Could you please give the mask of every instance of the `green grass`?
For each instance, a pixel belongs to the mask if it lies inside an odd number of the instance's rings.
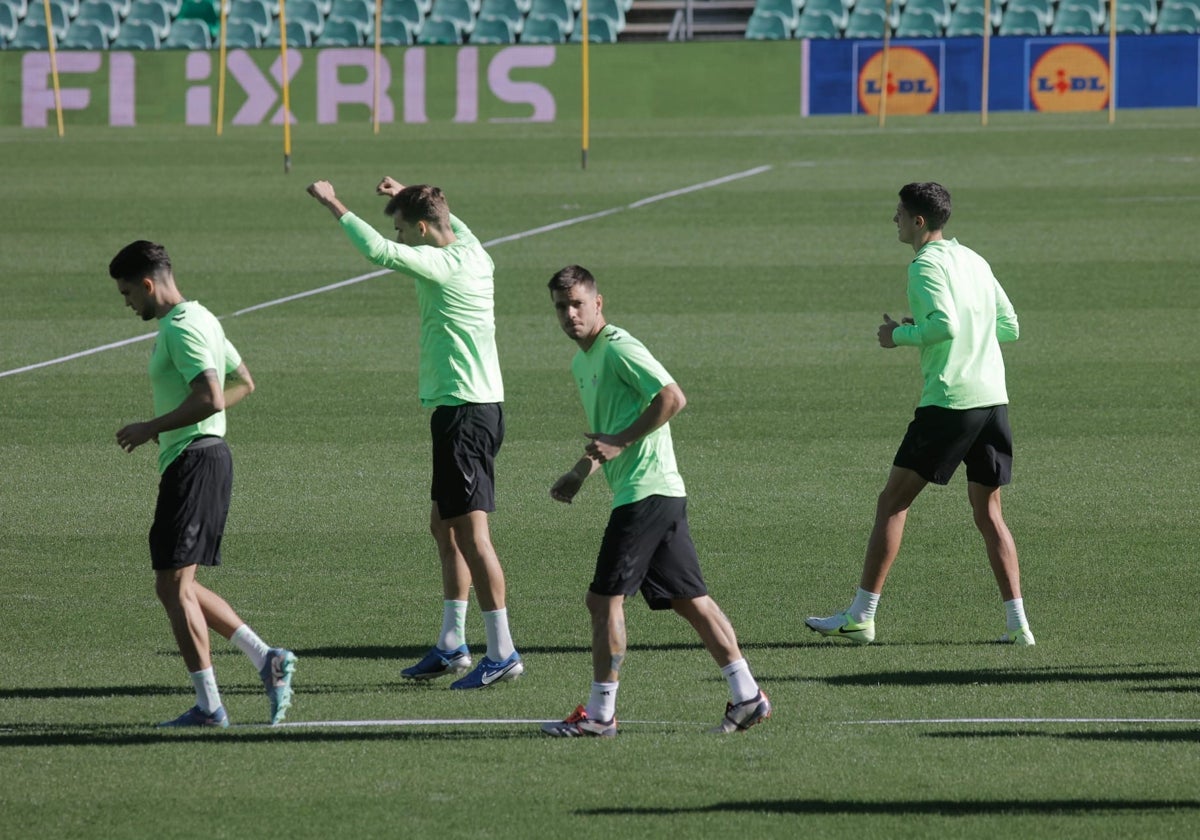
[[[493,532],[508,576],[511,623],[529,673],[517,683],[470,695],[400,682],[398,671],[428,646],[440,612],[437,565],[426,529],[427,418],[416,402],[416,301],[409,282],[387,277],[224,320],[260,387],[229,419],[238,475],[222,568],[203,574],[266,639],[300,653],[293,721],[560,717],[585,698],[590,674],[584,595],[609,500],[599,483],[568,508],[550,503],[546,488],[578,455],[585,425],[566,371],[573,348],[556,327],[544,283],[559,266],[579,261],[599,276],[609,318],[644,339],[689,395],[689,408],[672,424],[705,573],[777,712],[745,737],[706,737],[727,699],[722,679],[681,620],[632,602],[619,716],[628,722],[616,742],[558,743],[525,723],[164,733],[149,727],[191,704],[190,687],[152,588],[145,542],[155,491],[153,451],[120,452],[114,430],[148,413],[147,341],[0,379],[0,823],[3,837],[1076,837],[1191,836],[1200,813],[1198,723],[987,723],[870,725],[857,720],[949,718],[1200,718],[1195,610],[1198,366],[1200,160],[1192,150],[1200,116],[1191,112],[1122,112],[1112,127],[1099,115],[995,115],[986,130],[968,116],[891,119],[885,132],[862,120],[616,121],[594,125],[589,171],[580,172],[573,125],[388,126],[378,139],[362,127],[302,127],[295,133],[294,172],[283,175],[276,131],[70,128],[67,137],[0,128],[5,160],[0,372],[145,333],[105,276],[108,259],[133,237],[165,242],[184,292],[223,314],[370,271],[303,186],[327,176],[349,204],[386,231],[372,188],[382,174],[443,185],[456,212],[486,241],[765,165],[770,172],[492,247],[508,425]],[[985,645],[1003,630],[1003,611],[967,511],[963,477],[920,498],[881,607],[878,645],[852,649],[813,639],[801,619],[843,607],[853,592],[873,505],[920,388],[915,355],[874,345],[881,312],[903,313],[906,252],[890,223],[899,185],[924,178],[946,182],[957,200],[948,232],[987,256],[1020,312],[1023,338],[1005,349],[1018,457],[1005,508],[1021,554],[1028,611],[1040,644],[1029,651]],[[262,721],[267,707],[246,659],[217,639],[215,666],[235,725]],[[475,647],[484,636],[474,607],[467,628]]]

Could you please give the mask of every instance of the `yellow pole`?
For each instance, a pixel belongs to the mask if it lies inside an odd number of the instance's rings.
[[[991,7],[991,0],[984,0],[982,79],[981,102],[981,126],[988,126],[989,102],[990,68]]]
[[[581,168],[586,170],[588,161],[589,141],[590,95],[589,62],[589,33],[588,0],[582,0],[580,13],[582,17],[581,25],[582,43],[582,125]]]
[[[1117,91],[1116,82],[1117,56],[1117,46],[1116,42],[1117,36],[1116,26],[1117,0],[1109,0],[1109,52],[1108,63],[1109,69],[1108,124],[1114,124],[1116,115],[1116,99]]]
[[[223,132],[226,76],[226,56],[227,8],[227,0],[217,0],[220,4],[219,49],[219,68],[218,87],[217,120],[216,130],[217,136],[221,136]]]
[[[291,142],[290,119],[290,88],[287,59],[288,49],[288,42],[286,20],[285,0],[280,0],[279,20],[281,39],[281,60],[284,125],[283,135],[284,139],[284,173],[291,173]]]
[[[57,130],[59,138],[64,136],[64,124],[60,84],[57,65],[56,40],[53,24],[51,6],[49,0],[44,0],[44,11],[47,29],[47,38],[52,76],[52,83],[57,121]]]
[[[890,47],[890,19],[892,0],[885,0],[885,8],[882,57],[880,75],[880,95],[878,124],[880,128],[884,127],[886,122],[887,100],[888,91],[887,87]]]
[[[380,131],[380,119],[379,115],[381,96],[381,82],[380,78],[381,66],[381,30],[382,0],[376,0],[375,9],[375,30],[374,58],[373,113],[373,132],[377,135]]]

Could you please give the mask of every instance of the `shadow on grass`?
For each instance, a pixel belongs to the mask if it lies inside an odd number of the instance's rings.
[[[1027,729],[1001,730],[974,730],[926,733],[925,737],[941,739],[965,739],[970,740],[990,738],[1043,738],[1095,742],[1128,743],[1157,743],[1164,744],[1175,743],[1200,744],[1200,726],[1189,729],[1149,729],[1143,730],[1123,729],[1115,731],[1097,732],[1050,732]],[[1132,726],[1137,724],[1122,724],[1126,726]]]
[[[430,647],[371,645],[355,646],[326,646],[292,650],[300,658],[308,657],[332,659],[401,660],[415,660],[425,655]],[[592,649],[586,645],[517,645],[522,656],[567,654],[590,655]],[[637,643],[628,645],[628,651],[703,651],[703,646],[698,639],[694,641],[673,643]],[[758,645],[757,647],[781,647],[793,645]],[[474,649],[481,651],[484,646],[480,645]]]
[[[1101,683],[1194,680],[1200,678],[1200,673],[1175,670],[1134,670],[1060,666],[1062,667],[960,669],[887,671],[804,678],[834,686],[887,686],[918,687],[938,685],[1018,685],[1040,683]]]
[[[212,746],[255,743],[273,743],[277,744],[394,741],[419,742],[490,741],[541,739],[545,737],[537,727],[530,725],[509,729],[492,728],[473,730],[458,728],[435,729],[431,727],[385,730],[344,728],[321,730],[263,727],[234,727],[228,730],[160,730],[152,727],[128,726],[94,726],[64,727],[48,731],[46,726],[33,724],[0,724],[0,749],[15,747],[108,746],[134,746],[179,744]]]
[[[815,815],[948,816],[1067,816],[1103,813],[1145,813],[1165,811],[1200,810],[1200,800],[1095,799],[997,800],[964,801],[944,800],[903,800],[888,802],[868,802],[852,800],[786,799],[781,800],[720,802],[702,806],[670,808],[604,808],[575,810],[575,814],[581,816],[669,816],[737,812],[770,814]]]

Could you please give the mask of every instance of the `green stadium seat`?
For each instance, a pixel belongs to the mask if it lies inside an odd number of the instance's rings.
[[[899,23],[895,31],[895,38],[937,38],[943,36],[943,29],[935,13],[925,9],[911,8],[911,2],[901,15]]]
[[[114,40],[120,28],[120,20],[113,6],[100,2],[89,2],[82,5],[80,13],[73,25],[77,26],[82,23],[98,25],[103,31],[108,41]]]
[[[790,39],[793,28],[788,20],[771,11],[764,11],[756,7],[749,18],[744,35],[746,40],[785,40]]]
[[[519,35],[523,29],[524,21],[524,15],[516,0],[483,0],[479,15],[481,20],[484,16],[498,18],[507,22],[515,35]]]
[[[531,12],[525,23],[520,39],[522,44],[555,44],[562,43],[565,39],[560,20],[544,15]]]
[[[24,18],[28,10],[28,0],[0,0],[0,5],[5,5],[9,6],[18,25]]]
[[[801,13],[794,37],[798,39],[836,39],[841,37],[841,28],[837,20],[832,13],[826,10],[814,10],[807,8]]]
[[[110,50],[155,50],[159,48],[160,42],[156,31],[152,25],[146,23],[128,22],[123,23],[120,31],[110,46]]]
[[[843,0],[806,0],[801,12],[801,17],[806,14],[817,12],[825,12],[835,21],[839,34],[832,37],[840,37],[840,30],[844,29],[848,21],[848,12]],[[816,27],[819,31],[823,31],[824,24],[817,23]],[[803,24],[798,24],[798,29]]]
[[[1004,14],[998,32],[999,36],[1037,36],[1045,34],[1046,29],[1041,17],[1035,10],[1020,8],[1010,8]]]
[[[883,37],[887,22],[883,12],[875,9],[861,9],[856,5],[850,14],[847,25],[844,31],[844,37],[850,39],[879,39]]]
[[[200,20],[209,26],[210,34],[215,36],[219,28],[219,12],[216,0],[182,0],[181,8],[177,18]]]
[[[1159,7],[1158,0],[1121,0],[1118,4],[1118,17],[1123,8],[1128,9],[1138,9],[1142,11],[1151,25],[1156,24]]]
[[[366,0],[334,0],[333,4],[328,15],[328,21],[340,20],[349,22],[358,28],[365,38],[368,32],[372,31],[374,26],[374,5]]]
[[[69,22],[65,9],[61,6],[52,4],[50,8],[52,28],[56,42],[65,37]],[[28,11],[23,20],[24,24],[46,25],[45,6],[40,0],[36,0],[29,5]]]
[[[516,34],[507,20],[491,16],[480,16],[469,38],[469,44],[514,44],[516,39]]]
[[[1098,31],[1098,26],[1090,10],[1085,8],[1070,5],[1064,7],[1060,7],[1051,26],[1050,34],[1057,35],[1095,35]]]
[[[206,50],[212,47],[212,38],[207,26],[201,21],[181,19],[174,23],[166,39],[162,44],[163,48],[198,50]]]
[[[850,13],[851,19],[855,12],[876,12],[879,16],[886,17],[893,30],[899,23],[900,12],[899,3],[893,1],[890,5],[890,11],[886,0],[856,0]],[[846,26],[850,25],[849,19]]]
[[[607,17],[613,25],[614,31],[618,33],[624,29],[625,23],[625,11],[618,0],[588,0],[588,13],[589,19],[593,17]]]
[[[456,22],[432,16],[426,20],[417,36],[417,43],[424,45],[454,45],[462,43],[462,33]]]
[[[157,0],[167,12],[169,17],[172,21],[178,16],[182,6],[182,0]],[[88,2],[88,0],[84,0],[84,2]]]
[[[310,43],[320,35],[326,23],[326,14],[321,8],[317,0],[286,0],[283,10],[289,26],[294,22],[304,27],[308,33],[308,39]],[[278,19],[272,21],[273,31],[278,32]]]
[[[954,12],[960,12],[977,11],[981,16],[984,11],[984,0],[959,0],[954,6]],[[1003,11],[1001,0],[992,0],[990,7],[991,24],[993,29],[998,26],[1002,19]],[[1151,3],[1157,0],[1150,0]]]
[[[84,7],[98,3],[105,3],[113,8],[119,21],[128,16],[132,5],[132,0],[89,0],[81,5],[81,15]],[[181,6],[175,16],[177,17],[182,10]]]
[[[609,17],[589,14],[587,18],[588,22],[588,43],[616,43],[618,39],[618,29]],[[583,16],[577,14],[570,39],[574,43],[582,43],[583,39],[582,27],[583,23]]]
[[[1052,0],[1010,0],[1004,12],[1005,17],[1016,11],[1030,11],[1037,15],[1041,30],[1040,34],[1044,34],[1053,21],[1054,11]],[[1003,25],[1003,18],[1001,24]]]
[[[313,36],[310,30],[297,21],[289,20],[287,24],[287,45],[292,48],[304,48],[311,47],[313,43]],[[272,28],[263,42],[262,46],[277,48],[281,45],[279,22],[277,18],[273,23]],[[285,15],[287,12],[287,4],[285,4]]]
[[[321,35],[313,45],[319,47],[353,47],[362,46],[365,42],[364,35],[358,25],[351,21],[343,19],[331,19],[326,24]]]
[[[950,21],[946,29],[946,37],[980,37],[984,34],[985,28],[983,10],[956,8],[952,14]]]
[[[18,24],[16,13],[12,7],[4,3],[0,3],[0,47],[16,35]]]
[[[381,16],[383,21],[399,19],[408,22],[410,31],[415,31],[419,29],[424,19],[425,15],[418,4],[417,0],[384,0]]]
[[[469,0],[435,0],[429,17],[453,22],[458,28],[461,33],[468,34],[473,30],[475,23],[475,13]]]
[[[1194,34],[1200,32],[1200,12],[1189,6],[1165,4],[1159,12],[1155,30],[1159,34],[1175,33]]]
[[[234,22],[241,22],[249,24],[256,30],[260,39],[265,38],[271,28],[273,17],[266,4],[258,0],[233,0],[227,11],[227,24]],[[289,11],[288,3],[285,7],[285,13]]]
[[[231,21],[227,19],[226,28],[226,49],[253,49],[262,46],[263,38],[251,24],[243,22]],[[175,26],[178,27],[182,21],[177,19]],[[218,41],[214,39],[214,45],[219,45]]]
[[[17,32],[6,47],[12,50],[48,50],[48,36],[47,27],[42,23],[34,23],[24,22],[19,25]]]
[[[380,46],[408,46],[415,43],[414,27],[406,20],[398,18],[385,18],[381,20],[380,33]]]
[[[802,3],[798,5],[794,0],[757,0],[751,17],[752,21],[754,13],[774,14],[783,20],[789,33],[796,28],[800,13],[800,7]],[[771,28],[772,24],[760,24]],[[747,32],[749,33],[750,26],[748,21]],[[751,38],[748,33],[746,38]]]
[[[137,0],[131,6],[130,12],[123,23],[123,27],[131,23],[145,23],[153,27],[160,42],[165,38],[171,28],[171,19],[164,5],[156,0]]]
[[[1065,7],[1073,7],[1087,10],[1093,21],[1097,32],[1104,26],[1109,16],[1108,0],[1060,0],[1058,8],[1060,12]]]
[[[1120,34],[1131,34],[1144,35],[1153,33],[1153,26],[1145,9],[1135,6],[1127,6],[1119,4],[1117,8],[1116,31]]]
[[[50,0],[52,6],[57,5],[62,7],[67,17],[68,21],[72,20],[79,14],[81,7],[80,0]]]
[[[69,50],[89,50],[96,51],[108,49],[109,41],[103,29],[95,24],[85,22],[81,23],[77,22],[70,27],[65,38],[58,44],[59,48]]]
[[[952,10],[949,0],[907,0],[907,3],[903,5],[902,14],[914,11],[926,11],[932,13],[939,27],[943,28],[948,25]]]
[[[530,15],[537,15],[551,18],[558,23],[562,38],[566,39],[573,30],[575,16],[569,0],[533,0]]]

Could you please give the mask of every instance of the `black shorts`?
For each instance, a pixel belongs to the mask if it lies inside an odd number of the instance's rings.
[[[601,596],[631,596],[640,590],[652,610],[669,609],[671,599],[690,599],[707,595],[707,589],[700,570],[698,557],[689,531],[686,512],[686,497],[670,497],[654,495],[613,509],[602,542],[590,591]]]
[[[230,503],[233,474],[231,453],[225,441],[218,437],[201,437],[194,441],[168,466],[161,477],[154,519],[148,536],[153,570],[166,570],[184,568],[191,565],[215,566],[221,563],[220,548]]]
[[[439,516],[443,520],[461,516],[473,511],[491,512],[495,510],[495,490],[494,461],[503,441],[505,428],[501,403],[438,406],[431,415],[432,459],[431,499],[437,506]]]
[[[959,463],[966,463],[968,481],[991,487],[1003,486],[1011,482],[1013,446],[1006,405],[999,405],[984,408],[952,409],[935,406],[918,407],[894,459],[895,466],[912,470],[928,481],[941,485],[948,484]]]

